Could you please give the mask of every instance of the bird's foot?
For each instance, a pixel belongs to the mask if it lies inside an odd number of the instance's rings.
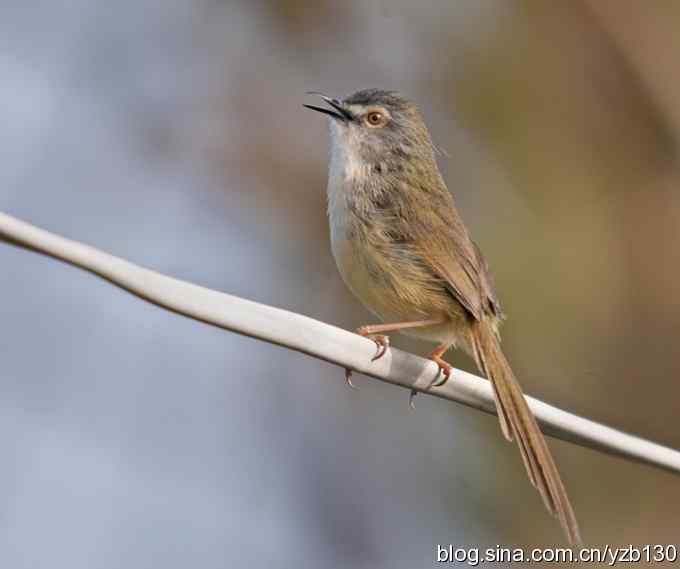
[[[356,333],[364,337],[366,337],[374,341],[377,347],[376,354],[372,357],[371,362],[376,361],[384,356],[390,344],[388,336],[379,334],[373,332],[373,326],[363,326],[356,329]],[[352,388],[358,389],[352,381],[352,370],[346,367],[345,372],[345,379],[347,384]]]
[[[437,375],[427,388],[428,391],[432,387],[438,387],[444,385],[449,380],[452,370],[452,366],[442,359],[440,355],[436,351],[428,357],[440,367]],[[415,398],[418,393],[414,388],[410,393],[409,400],[409,408],[415,410]],[[443,379],[439,379],[440,375],[443,375]]]
[[[432,383],[432,387],[439,387],[444,385],[449,379],[451,375],[452,371],[452,366],[442,359],[441,355],[436,351],[431,354],[429,358],[437,364],[439,368],[439,372],[435,380],[436,381]],[[442,379],[437,381],[440,375],[443,375]]]
[[[376,343],[377,349],[376,353],[370,361],[375,361],[383,357],[387,351],[390,344],[388,336],[371,332],[372,326],[364,326],[357,328],[356,333],[364,337],[366,337],[372,340]]]

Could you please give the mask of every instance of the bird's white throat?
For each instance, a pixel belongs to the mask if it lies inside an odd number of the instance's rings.
[[[370,173],[370,166],[352,149],[358,146],[353,144],[351,139],[354,135],[353,131],[330,120],[330,157],[327,192],[328,204],[328,213],[331,230],[331,240],[343,236],[347,223],[347,201],[353,185],[366,178]]]

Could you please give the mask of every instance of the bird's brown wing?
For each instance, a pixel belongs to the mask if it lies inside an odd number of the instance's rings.
[[[476,255],[482,298],[486,300],[488,311],[501,320],[504,318],[500,304],[493,288],[488,265],[479,248],[475,242],[472,242],[473,247]]]
[[[487,267],[479,250],[470,238],[464,225],[454,207],[434,212],[433,226],[424,229],[415,236],[413,245],[422,261],[439,277],[444,281],[448,290],[476,321],[480,321],[484,316],[485,311],[497,312],[498,305],[490,283]]]

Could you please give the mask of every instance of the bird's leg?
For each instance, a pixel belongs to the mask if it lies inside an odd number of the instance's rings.
[[[375,361],[384,356],[389,346],[389,337],[382,334],[384,332],[398,331],[404,329],[422,327],[439,324],[443,322],[440,318],[414,321],[362,326],[356,329],[356,333],[362,336],[372,339],[377,344],[377,350],[371,361]],[[346,367],[345,372],[346,381],[350,387],[355,387],[351,380],[352,371]]]
[[[356,331],[357,334],[371,339],[377,344],[378,348],[376,355],[371,359],[374,361],[381,358],[386,352],[389,345],[389,338],[381,333],[384,332],[397,331],[410,328],[423,327],[431,325],[440,324],[442,320],[429,319],[424,320],[373,325],[367,325],[359,327]]]
[[[382,332],[386,332],[397,331],[410,328],[423,327],[441,323],[441,320],[436,320],[430,319],[417,321],[392,323],[388,324],[367,325],[357,328],[356,333],[362,336],[372,339],[376,344],[378,348],[376,354],[371,361],[379,359],[385,354],[389,345],[389,337],[382,334]]]
[[[442,359],[443,354],[451,347],[451,343],[442,343],[429,355],[429,359],[435,362],[439,367],[440,373],[443,373],[443,379],[437,382],[431,385],[437,387],[444,385],[450,377],[452,369],[452,366]]]

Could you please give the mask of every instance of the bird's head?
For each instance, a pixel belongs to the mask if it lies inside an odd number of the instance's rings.
[[[420,114],[413,103],[399,92],[374,89],[365,89],[357,92],[343,99],[337,99],[315,92],[309,94],[319,95],[329,106],[323,107],[305,104],[304,106],[329,116],[334,150],[339,150],[355,162],[370,167],[391,171],[405,167],[408,163],[419,162],[434,162],[434,148],[428,131]]]

